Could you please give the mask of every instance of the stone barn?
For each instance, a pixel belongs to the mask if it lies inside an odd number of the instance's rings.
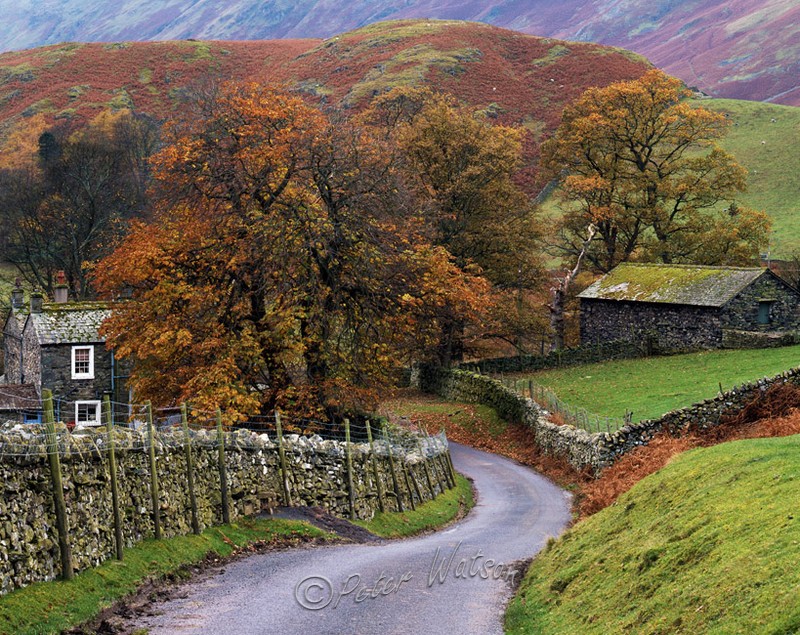
[[[578,295],[580,303],[580,331],[582,343],[596,343],[622,339],[647,342],[663,352],[705,348],[776,345],[794,340],[794,333],[800,326],[800,292],[768,269],[686,265],[669,265],[622,263]]]

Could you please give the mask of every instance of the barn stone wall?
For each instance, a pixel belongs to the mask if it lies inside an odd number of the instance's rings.
[[[648,341],[658,351],[667,352],[719,347],[722,343],[722,317],[719,309],[712,307],[698,307],[694,306],[607,300],[581,298],[580,332],[582,344],[594,344],[606,341],[625,339],[632,341]]]
[[[722,309],[722,323],[728,328],[744,331],[780,331],[795,330],[800,328],[800,295],[784,283],[769,273],[765,273],[729,302]],[[759,324],[759,305],[761,300],[775,300],[771,303],[769,312],[770,324]]]

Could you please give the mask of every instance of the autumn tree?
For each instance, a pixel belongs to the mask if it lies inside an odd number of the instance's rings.
[[[143,214],[147,211],[148,157],[156,149],[158,125],[150,119],[126,112],[101,115],[87,126],[71,133],[61,129],[48,130],[41,134],[34,154],[25,161],[20,157],[12,167],[0,171],[0,213],[7,237],[6,259],[15,264],[32,285],[51,291],[56,270],[65,270],[73,297],[86,297],[91,291],[86,279],[87,265],[105,253],[108,243],[122,228],[119,221]]]
[[[224,84],[166,128],[167,146],[155,159],[158,199],[153,223],[135,225],[131,233],[97,269],[97,286],[107,296],[127,288],[134,298],[117,310],[104,328],[119,357],[133,357],[136,362],[131,380],[136,393],[163,405],[187,398],[199,407],[222,406],[232,417],[279,408],[308,416],[335,416],[374,406],[375,389],[388,381],[390,370],[430,345],[432,334],[438,332],[437,308],[445,305],[464,313],[480,309],[483,280],[463,274],[445,250],[425,244],[415,226],[398,215],[393,169],[376,138],[344,121],[332,122],[298,98],[273,88],[256,85]]]
[[[538,244],[541,232],[532,203],[513,180],[521,165],[522,133],[518,128],[491,124],[447,97],[424,89],[400,88],[377,98],[365,116],[368,122],[388,130],[387,137],[392,139],[407,198],[404,202],[410,215],[418,216],[426,226],[431,243],[447,248],[461,269],[475,267],[493,284],[497,307],[502,307],[492,324],[484,324],[478,335],[486,337],[498,337],[519,345],[518,327],[530,328],[529,317],[534,313],[528,302],[530,292],[541,288],[543,279]],[[453,321],[444,332],[439,348],[441,362],[462,359],[465,347],[465,325]]]
[[[751,262],[766,243],[769,225],[766,215],[733,205],[733,198],[745,190],[746,170],[716,144],[730,124],[724,115],[688,104],[681,82],[653,69],[637,80],[589,89],[576,103],[566,108],[555,136],[543,147],[543,163],[559,180],[561,187],[558,195],[565,213],[559,229],[562,249],[576,257],[587,239],[586,227],[595,226],[598,234],[585,256],[597,270],[606,271],[631,258],[668,263],[743,264]]]

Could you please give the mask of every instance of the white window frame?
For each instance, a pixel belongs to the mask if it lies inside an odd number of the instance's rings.
[[[75,401],[75,423],[76,427],[93,426],[100,426],[102,413],[101,410],[101,401],[96,400]],[[80,421],[78,417],[79,407],[81,405],[91,405],[95,407],[96,413],[96,417],[93,422],[91,421]]]
[[[71,377],[73,380],[90,379],[95,379],[94,368],[94,345],[81,345],[79,346],[73,346],[71,350]],[[76,352],[79,350],[89,350],[89,372],[85,373],[80,373],[76,372]]]

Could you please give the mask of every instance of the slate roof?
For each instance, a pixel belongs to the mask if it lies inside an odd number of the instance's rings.
[[[28,319],[31,322],[40,345],[87,343],[98,343],[106,341],[98,332],[103,321],[112,314],[108,304],[97,302],[92,303],[84,302],[57,304],[45,304],[41,313],[30,313]]]
[[[31,384],[0,384],[0,411],[36,410],[40,408],[40,401],[35,386]]]
[[[578,295],[578,298],[689,305],[696,306],[721,307],[768,270],[764,268],[752,268],[622,263]]]

